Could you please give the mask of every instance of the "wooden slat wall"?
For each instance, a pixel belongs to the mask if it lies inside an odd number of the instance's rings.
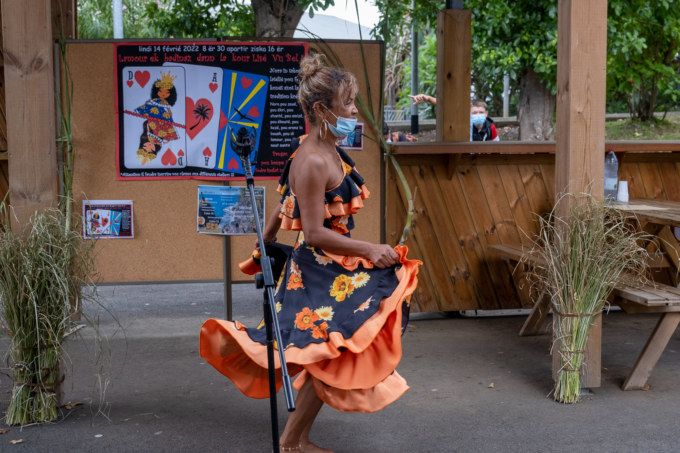
[[[4,62],[2,27],[0,27],[0,199],[4,199],[9,189],[9,180],[7,154],[7,131],[6,114],[5,91]],[[0,25],[2,22],[2,13],[0,7]]]
[[[413,310],[421,312],[528,308],[522,306],[510,274],[511,269],[497,257],[486,250],[489,244],[529,244],[528,237],[537,232],[536,215],[548,213],[552,208],[554,196],[554,154],[537,154],[528,159],[526,155],[463,155],[451,178],[447,174],[448,156],[429,154],[396,156],[413,190],[417,188],[414,223],[407,245],[410,256],[424,261],[419,276],[419,286],[413,298]],[[680,153],[652,153],[638,154],[626,153],[619,169],[620,179],[629,181],[630,198],[654,198],[680,201]],[[401,235],[406,210],[403,191],[391,166],[388,170],[388,186],[386,196],[386,235],[388,243],[396,243]]]

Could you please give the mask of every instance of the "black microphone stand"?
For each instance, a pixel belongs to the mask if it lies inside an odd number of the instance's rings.
[[[263,239],[262,229],[258,212],[254,190],[254,180],[250,160],[250,154],[254,146],[255,140],[249,136],[245,127],[241,127],[237,133],[237,137],[230,140],[234,151],[240,156],[249,193],[257,232],[258,242],[260,246],[261,256],[260,261],[262,272],[256,275],[256,288],[265,288],[263,306],[266,335],[266,341],[268,364],[270,401],[273,449],[274,453],[279,453],[278,414],[277,410],[276,385],[273,336],[275,335],[278,348],[284,392],[288,411],[294,411],[295,407],[290,378],[288,373],[278,319],[275,309],[274,298],[274,291],[275,285],[270,258],[267,254]]]

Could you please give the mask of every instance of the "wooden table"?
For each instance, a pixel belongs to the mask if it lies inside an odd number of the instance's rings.
[[[673,286],[659,286],[659,292],[664,291],[663,295],[656,298],[647,297],[643,300],[639,301],[634,300],[634,291],[625,298],[617,297],[617,290],[614,291],[616,302],[626,313],[662,313],[658,322],[646,343],[631,372],[622,386],[623,390],[646,388],[648,378],[680,322],[680,306],[677,295],[673,301],[673,294],[680,294],[680,290],[675,289],[679,286],[680,254],[680,245],[673,232],[675,226],[680,227],[680,202],[648,199],[632,199],[627,203],[616,203],[617,207],[623,211],[631,214],[639,222],[642,229],[649,234],[658,237],[654,241],[659,249],[664,252],[671,268],[675,270],[672,274]]]
[[[680,245],[673,232],[673,228],[676,226],[680,227],[680,202],[662,200],[646,199],[632,199],[627,203],[615,203],[615,206],[625,212],[629,213],[636,218],[643,230],[648,234],[659,239],[655,241],[659,250],[665,254],[668,262],[676,271],[674,278],[674,286],[680,285],[680,281],[678,271],[680,271]]]
[[[651,250],[648,265],[652,268],[670,268],[675,280],[672,286],[657,282],[637,283],[632,286],[624,283],[617,284],[613,290],[611,302],[619,306],[627,313],[662,313],[660,318],[622,386],[622,390],[643,389],[647,388],[647,380],[680,322],[680,291],[678,287],[680,272],[680,246],[671,229],[676,225],[680,227],[680,202],[639,199],[635,199],[627,203],[615,203],[616,207],[631,214],[631,219],[640,223],[640,228],[649,234],[655,236],[654,242],[659,250]],[[513,276],[518,287],[522,286],[524,274],[531,271],[530,266],[541,264],[518,245],[491,245],[489,249],[509,262],[513,268]],[[539,333],[546,317],[551,308],[550,299],[544,291],[539,291],[535,296],[533,308],[521,330],[519,335],[534,335]],[[599,369],[600,337],[593,339],[592,361]]]

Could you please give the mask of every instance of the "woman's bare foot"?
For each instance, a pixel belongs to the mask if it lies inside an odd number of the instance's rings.
[[[308,440],[303,440],[301,444],[301,451],[305,453],[333,453],[333,451],[331,450],[320,447]]]

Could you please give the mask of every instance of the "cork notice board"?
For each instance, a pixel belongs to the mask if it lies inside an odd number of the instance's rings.
[[[134,239],[103,239],[96,242],[97,264],[103,282],[133,282],[222,280],[224,273],[224,238],[216,235],[204,235],[196,233],[197,191],[199,185],[245,185],[245,181],[185,180],[118,180],[116,156],[116,88],[114,78],[114,42],[82,42],[74,41],[67,45],[67,61],[73,85],[72,126],[76,158],[74,180],[74,195],[78,206],[85,200],[132,200],[134,204]],[[375,242],[380,240],[382,212],[380,204],[382,188],[380,184],[382,159],[379,145],[365,136],[361,148],[347,150],[371,191],[371,198],[365,201],[365,207],[356,216],[357,227],[353,232],[354,238]],[[364,60],[359,42],[335,41],[327,44],[342,60],[343,65],[357,76],[362,98],[367,99],[366,72],[373,97],[373,112],[378,112],[381,87],[381,67],[377,64],[370,65],[364,70],[363,61],[381,62],[382,42],[363,42]],[[241,273],[236,264],[248,257],[255,241],[255,235],[230,237],[231,251],[230,263],[233,281],[252,281],[252,277]],[[256,179],[256,185],[265,187],[266,197],[265,216],[269,216],[279,201],[276,191],[277,181],[273,179]],[[279,232],[278,241],[293,244],[296,233]],[[365,123],[364,134],[374,139],[378,133],[360,116],[359,121]],[[313,42],[308,42],[310,52],[319,50]]]

